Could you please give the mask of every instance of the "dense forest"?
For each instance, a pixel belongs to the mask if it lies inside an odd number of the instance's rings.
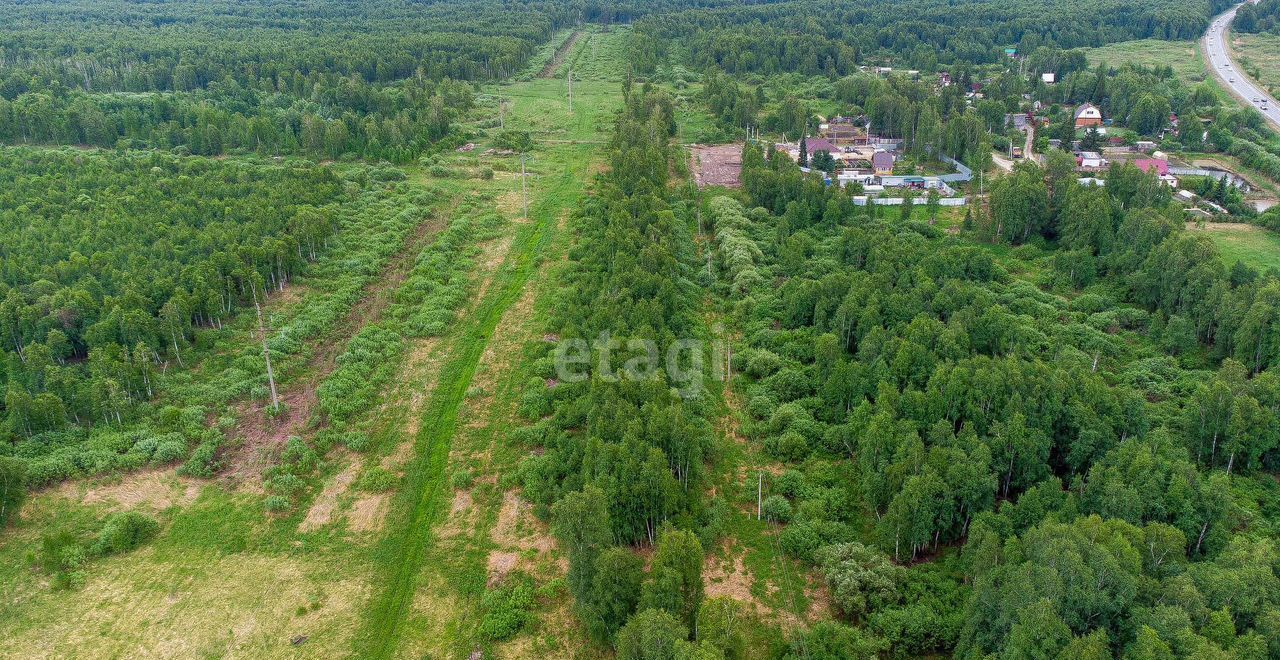
[[[828,75],[840,76],[855,72],[860,64],[883,64],[932,71],[940,64],[996,62],[1010,45],[1027,54],[1042,46],[1071,48],[1144,38],[1189,39],[1199,36],[1207,24],[1211,9],[1208,2],[1128,2],[1101,0],[1063,4],[1033,0],[1015,3],[974,0],[959,3],[924,0],[870,2],[845,5],[803,0],[799,1],[691,9],[651,15],[637,22],[635,66],[642,72],[651,72],[671,54],[699,69],[713,67],[732,73]]]
[[[1244,3],[1240,8],[1232,25],[1233,30],[1248,33],[1275,33],[1280,30],[1280,4],[1272,0],[1262,0],[1256,3]]]
[[[305,161],[277,164],[217,161],[155,153],[99,154],[68,150],[11,149],[0,152],[0,177],[4,182],[0,228],[6,236],[0,280],[0,316],[3,326],[3,453],[29,460],[28,481],[35,486],[75,476],[183,459],[192,445],[223,434],[206,428],[200,406],[264,388],[266,376],[250,357],[230,372],[236,380],[204,383],[214,394],[195,393],[156,410],[151,403],[163,395],[163,382],[182,373],[184,358],[209,349],[212,336],[202,334],[251,312],[325,253],[339,228],[366,213],[386,213],[379,205],[399,195],[382,184],[383,172],[360,168],[343,173]],[[304,341],[332,313],[318,306],[271,341],[278,357],[303,351]],[[413,212],[412,200],[399,198],[403,210]]]
[[[265,154],[298,153],[331,159],[346,155],[404,163],[412,160],[448,134],[452,120],[471,106],[472,88],[455,82],[512,77],[554,29],[577,17],[578,12],[549,3],[533,4],[517,12],[486,2],[436,3],[427,5],[303,3],[282,7],[273,3],[171,3],[162,6],[122,2],[91,2],[67,11],[63,3],[9,3],[2,8],[7,19],[0,32],[0,142],[174,148],[205,155],[254,151]]]
[[[654,195],[664,175],[661,121],[651,116],[645,96],[633,95],[600,198],[588,205],[562,322],[565,333],[592,337],[600,328],[661,340],[674,331],[704,333],[692,312],[698,280],[724,297],[746,344],[733,361],[744,376],[748,437],[790,470],[770,478],[763,513],[779,526],[783,551],[822,572],[838,610],[859,627],[823,623],[778,650],[793,658],[817,646],[842,657],[1000,654],[1012,657],[1266,657],[1280,650],[1280,584],[1270,511],[1280,493],[1270,475],[1280,461],[1280,386],[1271,370],[1276,365],[1276,275],[1222,266],[1211,243],[1183,231],[1180,212],[1151,175],[1117,168],[1106,189],[1082,187],[1059,169],[1024,165],[993,188],[989,215],[966,220],[972,237],[1021,245],[1004,257],[878,207],[855,207],[847,194],[801,173],[793,162],[749,145],[744,156],[745,198],[714,197],[704,203],[715,239],[713,281],[694,276],[688,252],[688,200]],[[527,494],[544,504],[570,559],[569,586],[587,626],[629,658],[656,643],[679,649],[672,658],[732,652],[742,633],[724,633],[733,606],[701,594],[700,554],[717,541],[720,500],[696,497],[700,465],[715,465],[717,450],[704,442],[698,400],[675,401],[664,378],[632,384],[592,369],[590,378],[526,402],[531,416],[550,414],[521,437],[547,450],[521,468]],[[614,544],[656,547],[652,567]],[[639,242],[646,248],[621,261],[618,246]],[[645,137],[637,118],[655,122]],[[900,568],[925,559],[934,567]]]

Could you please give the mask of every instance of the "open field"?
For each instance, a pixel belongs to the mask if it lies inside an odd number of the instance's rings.
[[[1273,95],[1280,91],[1280,36],[1262,33],[1252,34],[1233,32],[1231,36],[1231,47],[1237,60],[1250,75],[1260,74],[1259,82]]]
[[[1230,265],[1238,261],[1262,271],[1274,268],[1280,270],[1280,236],[1263,228],[1252,225],[1231,223],[1207,223],[1202,230],[1192,223],[1188,223],[1188,230],[1206,232],[1218,248],[1224,262]]]
[[[1116,67],[1128,64],[1136,64],[1149,67],[1156,66],[1171,66],[1176,77],[1185,85],[1192,85],[1205,81],[1208,76],[1201,51],[1197,41],[1177,41],[1173,42],[1148,39],[1116,43],[1101,47],[1087,49],[1086,54],[1091,67],[1103,63]]]

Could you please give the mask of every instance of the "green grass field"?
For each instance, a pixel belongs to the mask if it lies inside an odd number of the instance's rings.
[[[1252,225],[1224,223],[1208,223],[1204,229],[1196,229],[1193,225],[1189,225],[1189,231],[1203,231],[1211,238],[1220,251],[1223,261],[1229,265],[1239,261],[1260,271],[1265,271],[1272,268],[1280,269],[1280,237],[1273,232]]]
[[[1232,49],[1236,57],[1247,72],[1260,74],[1260,82],[1273,94],[1280,92],[1280,36],[1268,34],[1247,34],[1232,32]]]
[[[1088,49],[1086,54],[1091,67],[1103,63],[1116,67],[1131,63],[1146,66],[1171,66],[1176,77],[1186,85],[1192,85],[1204,81],[1208,76],[1198,41],[1167,41],[1148,39],[1116,43],[1101,47]]]

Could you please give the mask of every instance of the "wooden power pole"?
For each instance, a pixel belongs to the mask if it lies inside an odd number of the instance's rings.
[[[274,380],[273,370],[268,347],[267,336],[262,317],[261,309],[256,292],[256,283],[254,289],[254,300],[259,333],[261,338],[263,354],[266,366],[266,372],[268,377],[273,411],[279,413],[279,402],[277,389]]]
[[[528,205],[526,177],[525,155],[521,154],[521,184],[522,200],[524,216],[524,220],[528,222]]]

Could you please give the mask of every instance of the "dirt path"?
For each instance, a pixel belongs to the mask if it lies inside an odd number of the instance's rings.
[[[554,77],[560,66],[576,44],[582,34],[580,31],[574,31],[556,51],[551,60],[543,69],[538,76],[545,79]]]

